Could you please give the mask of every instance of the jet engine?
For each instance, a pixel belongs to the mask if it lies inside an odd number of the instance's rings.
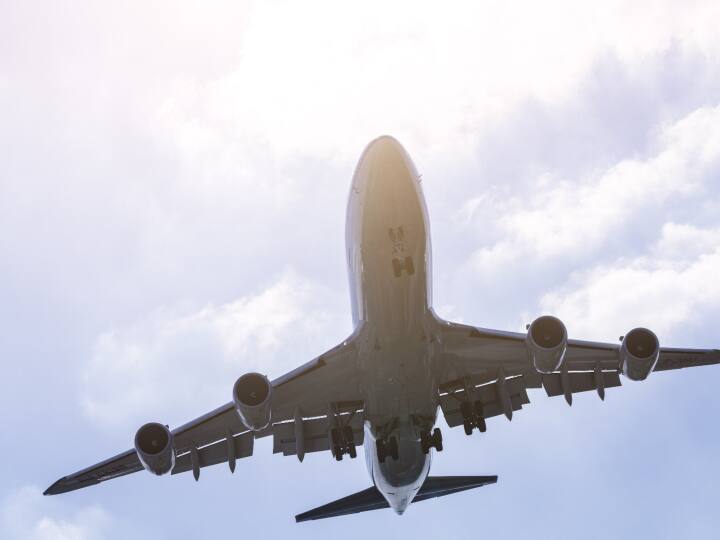
[[[158,476],[164,475],[168,473],[173,469],[175,462],[175,452],[173,446],[173,435],[167,427],[159,423],[148,423],[139,428],[135,436],[135,449],[141,463],[146,470]]]
[[[567,347],[567,332],[563,323],[555,317],[549,316],[543,316],[538,318],[529,326],[526,338],[526,346],[531,360],[536,370],[541,373],[549,374],[559,369],[564,359]]]
[[[623,338],[620,350],[620,368],[622,373],[628,378],[635,381],[641,381],[646,379],[648,375],[652,372],[659,358],[660,352],[660,348],[658,339],[652,331],[644,328],[637,328],[632,330]]]
[[[260,431],[271,424],[271,406],[272,386],[267,377],[258,373],[248,373],[240,377],[236,382],[233,388],[233,400],[237,412],[244,425],[253,431]]]

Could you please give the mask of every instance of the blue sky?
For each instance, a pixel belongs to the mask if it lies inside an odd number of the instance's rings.
[[[707,538],[720,528],[716,501],[720,482],[717,368],[659,374],[608,392],[605,404],[593,394],[577,396],[572,408],[537,391],[514,420],[492,419],[484,437],[444,429],[446,450],[434,458],[433,474],[499,474],[498,485],[413,506],[402,519],[387,511],[295,526],[292,515],[369,486],[363,459],[335,463],[329,455],[308,455],[304,463],[272,454],[269,440],[258,441],[253,458],[239,462],[234,476],[223,466],[203,470],[199,484],[189,476],[158,479],[142,473],[64,496],[45,498],[40,493],[55,479],[130,447],[136,427],[153,419],[176,426],[229,400],[234,379],[252,369],[275,377],[333,346],[351,331],[344,253],[345,202],[354,165],[367,141],[386,132],[402,141],[421,172],[432,224],[435,308],[446,319],[517,331],[542,312],[561,316],[573,337],[611,341],[640,324],[652,328],[666,346],[720,346],[720,43],[718,2],[559,2],[382,3],[368,2],[251,2],[5,3],[0,21],[0,402],[3,414],[0,502],[0,538],[21,539],[197,538],[214,536],[420,535],[438,539],[470,533],[522,538]]]

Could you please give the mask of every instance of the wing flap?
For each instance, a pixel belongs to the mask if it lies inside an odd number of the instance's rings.
[[[226,438],[228,430],[234,434],[247,432],[249,430],[242,423],[234,408],[233,403],[228,403],[211,412],[190,422],[172,430],[174,437],[174,446],[177,453],[182,454],[189,451],[193,445],[204,446]]]
[[[597,390],[597,386],[594,372],[569,372],[568,376],[570,384],[571,394],[593,390]],[[562,382],[562,377],[560,372],[542,376],[543,387],[549,397],[564,395],[564,388]],[[605,371],[601,373],[604,383],[604,388],[608,388],[621,386],[620,378],[617,371]]]
[[[463,426],[464,421],[461,409],[462,403],[467,402],[474,403],[478,401],[482,403],[482,417],[486,419],[501,415],[506,413],[501,400],[496,382],[481,385],[460,390],[456,389],[461,386],[460,380],[445,384],[442,388],[456,388],[440,395],[440,405],[449,427]],[[527,388],[538,388],[543,387],[549,397],[564,395],[563,376],[559,372],[541,376],[533,373],[506,379],[506,385],[512,406],[512,411],[517,411],[530,402],[527,393]],[[595,371],[592,372],[571,372],[567,373],[571,394],[598,389]],[[620,377],[618,371],[601,371],[602,383],[602,391],[604,396],[604,389],[621,386]]]
[[[254,445],[254,437],[252,432],[247,432],[232,437],[233,449],[229,446],[227,438],[198,449],[198,467],[201,468],[222,463],[228,462],[233,452],[236,459],[239,459],[252,456]],[[177,474],[193,470],[192,455],[191,451],[186,453],[177,457],[176,462],[171,474]]]
[[[489,418],[501,415],[505,413],[498,391],[497,386],[493,383],[475,387],[471,389],[472,397],[464,390],[457,390],[440,396],[440,405],[447,423],[452,428],[463,424],[463,418],[460,408],[462,403],[468,401],[478,401],[482,402],[483,418]],[[526,384],[522,377],[514,377],[506,381],[507,388],[510,398],[513,411],[521,410],[522,406],[530,403],[526,390]]]
[[[312,452],[324,451],[330,449],[328,418],[315,418],[303,421],[304,452]],[[297,455],[296,422],[286,422],[273,425],[273,453],[281,453],[285,456]],[[353,440],[356,447],[363,444],[364,437],[363,420],[361,415],[342,414],[335,417],[340,425],[351,425],[353,432]]]

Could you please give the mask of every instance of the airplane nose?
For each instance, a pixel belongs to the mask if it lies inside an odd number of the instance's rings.
[[[414,181],[418,178],[414,166],[403,147],[394,137],[383,135],[371,141],[367,146],[358,164],[353,181],[353,188],[356,194],[364,193],[382,199],[395,198],[394,195],[403,196],[408,195],[408,190],[415,191]]]
[[[399,141],[393,137],[388,135],[383,135],[371,141],[368,145],[364,154],[364,160],[373,164],[377,164],[381,166],[404,161],[404,157],[405,151]]]
[[[393,501],[391,506],[394,512],[398,515],[403,515],[410,503],[410,499],[406,497],[402,499]]]
[[[368,148],[373,149],[402,149],[402,146],[396,138],[389,135],[382,135],[372,140],[368,145]]]

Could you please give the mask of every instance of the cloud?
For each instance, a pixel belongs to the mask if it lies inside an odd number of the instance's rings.
[[[480,249],[475,255],[475,264],[480,267],[496,267],[511,251],[515,258],[531,257],[535,260],[549,259],[568,254],[576,255],[595,251],[621,230],[638,222],[648,221],[655,222],[660,219],[663,206],[683,199],[698,198],[710,188],[720,168],[720,138],[715,127],[720,120],[720,106],[700,108],[677,122],[662,129],[657,138],[658,151],[646,159],[625,159],[606,170],[581,180],[562,179],[549,174],[540,177],[530,192],[501,203],[502,213],[499,219],[502,240],[494,246]],[[474,198],[462,209],[465,215],[472,214],[482,201]]]
[[[666,345],[686,343],[696,326],[704,326],[709,337],[720,305],[720,281],[716,280],[720,272],[720,228],[702,229],[691,226],[668,223],[663,228],[661,238],[641,256],[618,261],[610,265],[599,265],[574,277],[572,284],[547,294],[540,300],[543,309],[572,322],[572,330],[575,335],[599,338],[620,335],[637,326],[648,326],[660,336],[674,341]]]
[[[197,310],[174,308],[162,308],[126,327],[109,330],[98,336],[92,357],[84,368],[80,398],[83,410],[89,418],[104,428],[127,427],[129,422],[156,419],[167,421],[184,422],[230,400],[231,388],[236,378],[245,372],[258,371],[275,377],[320,354],[324,343],[329,347],[343,338],[343,326],[327,291],[321,286],[303,279],[292,271],[286,271],[264,290],[220,305],[209,305]]]
[[[716,178],[720,172],[720,139],[714,127],[720,120],[720,105],[700,107],[672,122],[658,126],[644,156],[626,157],[601,169],[585,168],[580,178],[564,178],[551,170],[531,181],[505,185],[495,184],[460,207],[450,225],[463,242],[464,253],[454,252],[443,256],[466,259],[459,267],[452,267],[451,283],[461,291],[473,288],[479,291],[474,300],[478,306],[493,306],[494,323],[519,329],[544,309],[540,300],[548,290],[563,288],[574,275],[598,266],[612,266],[618,260],[648,255],[648,247],[656,244],[665,224],[672,223],[675,228],[665,230],[664,244],[684,243],[687,251],[693,243],[713,244],[712,234],[697,232],[719,226],[715,189]],[[679,239],[683,226],[695,231],[696,237]],[[457,306],[458,300],[443,301]]]
[[[135,317],[190,293],[222,303],[235,280],[256,282],[264,272],[244,262],[255,255],[272,265],[305,264],[304,246],[328,230],[328,220],[340,217],[353,165],[366,141],[382,132],[396,133],[428,173],[427,189],[471,198],[490,181],[527,194],[526,178],[503,174],[507,169],[484,170],[485,161],[525,167],[535,154],[556,155],[555,164],[586,160],[614,139],[613,156],[645,137],[645,129],[636,129],[638,109],[658,110],[674,99],[694,102],[712,96],[718,58],[713,4],[642,3],[631,9],[619,2],[595,9],[555,0],[541,6],[468,3],[447,12],[428,2],[368,3],[351,9],[323,1],[310,8],[286,2],[168,8],[168,2],[134,3],[118,8],[86,6],[70,10],[48,7],[45,18],[35,17],[32,7],[12,7],[0,35],[13,46],[0,47],[0,60],[14,83],[0,91],[1,138],[5,146],[0,202],[0,243],[10,285],[73,305],[78,313],[100,312],[106,319]],[[498,242],[498,233],[521,236],[531,243],[537,216],[525,215],[530,220],[483,225],[494,234],[488,263],[506,268],[517,246]],[[552,182],[574,184],[578,181],[558,167],[539,171]],[[551,247],[574,242],[562,226]],[[673,84],[658,84],[661,73],[674,73]],[[477,211],[493,219],[498,215],[482,204]],[[311,205],[329,209],[327,213],[306,212]],[[42,268],[54,268],[52,284],[42,272]],[[460,177],[447,174],[450,167],[464,171]],[[574,108],[575,95],[590,95]],[[497,138],[515,142],[498,147]],[[278,236],[286,242],[275,250]]]
[[[680,224],[669,222],[663,226],[660,237],[657,242],[651,248],[649,257],[662,260],[668,263],[682,266],[703,254],[712,253],[720,247],[720,228],[705,228],[687,224]]]
[[[96,505],[81,508],[72,513],[66,508],[50,502],[41,495],[42,490],[35,486],[25,486],[15,490],[5,497],[0,508],[0,535],[6,540],[92,540],[106,538],[112,529],[113,518],[104,510]],[[58,518],[58,514],[64,517]]]
[[[672,44],[716,61],[717,37],[710,19],[718,10],[709,4],[686,5],[642,3],[642,8],[629,9],[621,2],[604,4],[601,10],[563,0],[534,4],[515,5],[468,3],[443,11],[430,2],[399,2],[389,6],[381,2],[367,2],[355,8],[324,1],[314,5],[319,14],[311,14],[306,7],[284,2],[257,4],[243,38],[241,57],[233,70],[210,82],[178,78],[154,117],[155,132],[164,140],[174,141],[189,159],[222,166],[226,157],[240,164],[255,148],[268,150],[279,159],[307,156],[354,161],[359,147],[378,134],[389,130],[436,162],[448,163],[459,157],[470,157],[486,125],[500,123],[530,96],[547,103],[562,103],[579,90],[598,55],[613,54],[623,66],[639,69]],[[216,161],[219,148],[224,159]]]

